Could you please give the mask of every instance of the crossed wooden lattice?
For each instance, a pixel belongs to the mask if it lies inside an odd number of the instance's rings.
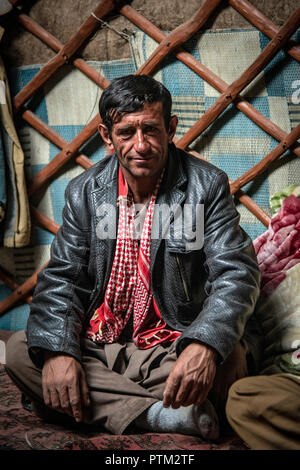
[[[46,166],[35,175],[28,185],[28,194],[29,198],[40,189],[69,161],[73,159],[86,170],[94,164],[88,157],[79,153],[79,149],[96,133],[101,120],[99,115],[95,116],[70,143],[60,136],[26,107],[26,103],[65,63],[71,63],[104,90],[110,83],[82,59],[74,56],[77,51],[95,32],[101,25],[101,21],[116,12],[122,15],[160,44],[136,73],[152,75],[168,54],[172,54],[217,90],[221,93],[216,101],[176,143],[177,147],[191,151],[188,146],[208,128],[232,102],[242,112],[267,133],[280,143],[257,164],[230,184],[231,191],[265,226],[269,226],[270,218],[241,188],[266,170],[272,162],[289,149],[300,158],[300,146],[297,140],[300,135],[300,124],[288,134],[258,111],[240,94],[267,65],[281,49],[299,62],[300,58],[300,47],[290,38],[300,24],[300,9],[299,7],[280,29],[246,0],[206,0],[193,17],[170,33],[166,35],[149,21],[125,2],[114,0],[102,0],[70,40],[64,45],[31,18],[17,9],[17,21],[27,30],[39,38],[57,53],[13,99],[14,113],[21,115],[26,122],[61,150]],[[181,47],[185,42],[198,32],[219,6],[226,1],[271,40],[254,62],[230,86]],[[30,303],[32,298],[30,294],[37,281],[37,274],[46,266],[43,265],[21,285],[17,284],[10,274],[0,267],[0,279],[14,291],[0,303],[0,316],[21,300]],[[55,234],[60,226],[31,205],[32,219],[41,227]],[[15,7],[19,0],[11,0]],[[202,158],[198,153],[197,157]]]

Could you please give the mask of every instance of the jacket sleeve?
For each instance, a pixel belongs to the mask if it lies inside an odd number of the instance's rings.
[[[65,195],[66,202],[63,211],[63,222],[51,246],[51,255],[49,263],[38,276],[37,283],[34,293],[27,325],[27,337],[29,354],[34,363],[40,366],[43,364],[43,349],[70,354],[81,361],[80,344],[80,335],[85,311],[90,297],[91,289],[87,270],[89,258],[89,242],[90,232],[88,227],[84,226],[82,209],[79,209],[79,199],[78,192],[71,181],[66,190]]]
[[[231,196],[227,175],[222,172],[217,175],[212,186],[204,208],[205,212],[204,243],[203,248],[205,256],[205,268],[208,274],[207,289],[208,295],[198,316],[183,332],[178,343],[177,354],[189,343],[195,340],[213,347],[219,353],[221,361],[226,359],[235,345],[242,338],[247,321],[253,313],[259,293],[260,274],[252,242],[250,238],[239,225],[239,216]]]

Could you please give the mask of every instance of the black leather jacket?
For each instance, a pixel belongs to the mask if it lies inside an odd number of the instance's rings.
[[[166,168],[156,204],[178,204],[204,204],[205,229],[203,247],[187,251],[185,238],[164,238],[151,240],[151,274],[153,294],[162,316],[168,326],[182,332],[177,345],[177,354],[193,339],[212,346],[219,353],[221,361],[225,359],[243,334],[247,321],[253,312],[259,293],[259,283],[260,277],[252,242],[239,225],[239,215],[233,203],[226,174],[219,169],[176,148],[171,143]],[[41,350],[45,349],[69,354],[81,361],[81,339],[95,309],[102,303],[110,274],[114,255],[116,239],[99,239],[99,207],[105,203],[116,207],[118,192],[118,160],[114,155],[104,159],[71,181],[66,190],[66,204],[63,211],[63,223],[52,244],[50,264],[39,274],[32,302],[27,331],[29,352],[35,363],[42,365]]]

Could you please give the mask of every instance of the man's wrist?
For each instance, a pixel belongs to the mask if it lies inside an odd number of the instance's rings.
[[[185,345],[185,347],[190,346],[191,344],[200,346],[199,347],[199,350],[201,347],[201,349],[205,348],[208,356],[210,358],[211,358],[216,364],[219,359],[219,354],[213,347],[209,345],[196,340],[190,340],[188,344]]]
[[[208,345],[204,345],[207,349],[211,355],[212,359],[217,363],[217,362],[219,358],[219,353],[212,347]]]
[[[45,363],[48,359],[49,359],[57,355],[58,353],[54,351],[48,350],[44,350],[43,353],[43,358]]]
[[[48,360],[49,359],[60,356],[73,357],[63,352],[57,351],[47,350],[43,350],[43,354],[44,362]]]
[[[58,351],[47,350],[43,350],[43,358],[45,363],[48,359],[50,359],[56,357],[63,357],[75,359],[74,356],[71,355],[64,352]]]

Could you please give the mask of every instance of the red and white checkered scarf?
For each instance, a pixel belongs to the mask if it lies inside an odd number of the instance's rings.
[[[166,329],[166,324],[162,319],[152,294],[151,285],[150,256],[151,246],[151,227],[153,210],[161,180],[161,176],[150,199],[140,240],[140,246],[134,234],[135,206],[131,195],[128,190],[128,186],[122,172],[119,167],[119,221],[115,255],[111,273],[103,303],[95,312],[90,321],[90,326],[87,332],[87,336],[97,342],[104,343],[112,343],[118,340],[129,318],[133,315],[133,340],[140,349],[145,349],[165,341],[173,341],[179,336],[179,332]]]

